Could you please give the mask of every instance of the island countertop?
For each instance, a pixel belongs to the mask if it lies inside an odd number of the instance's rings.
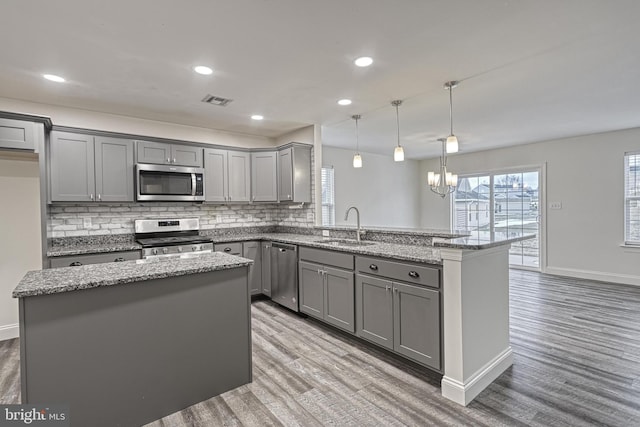
[[[179,257],[129,261],[114,263],[95,264],[30,271],[25,275],[14,290],[12,296],[18,298],[67,292],[98,287],[118,285],[157,279],[236,268],[251,265],[252,260],[219,252],[204,254],[186,254]]]
[[[536,234],[527,234],[516,232],[488,232],[477,231],[468,233],[470,235],[444,240],[438,240],[433,242],[433,247],[456,249],[477,250],[486,249],[508,244],[515,242],[534,238]]]

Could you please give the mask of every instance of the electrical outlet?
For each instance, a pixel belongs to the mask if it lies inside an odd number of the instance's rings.
[[[325,237],[330,237],[330,233],[329,230],[322,230],[322,236]]]
[[[562,203],[560,202],[552,202],[549,204],[549,208],[552,209],[557,210],[562,209]]]
[[[90,229],[92,226],[92,222],[91,217],[84,217],[83,220],[83,228],[86,229]]]

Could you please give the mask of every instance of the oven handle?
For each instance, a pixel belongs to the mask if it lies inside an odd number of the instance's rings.
[[[191,175],[192,195],[191,193],[192,196],[196,196],[196,175],[197,174],[193,173]]]

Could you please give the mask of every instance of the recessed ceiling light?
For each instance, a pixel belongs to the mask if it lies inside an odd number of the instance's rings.
[[[256,120],[262,120],[265,118],[261,115],[256,114],[251,116],[251,119]]]
[[[342,106],[346,106],[351,104],[353,102],[349,99],[341,99],[337,101],[338,104]]]
[[[199,65],[201,66],[196,66],[193,68],[195,72],[204,75],[209,75],[213,73],[213,71],[210,67]]]
[[[60,83],[65,82],[65,79],[59,76],[51,74],[43,74],[43,77],[46,79],[51,81]]]
[[[369,66],[373,63],[373,59],[370,57],[359,57],[354,61],[355,65],[361,67],[365,67]]]

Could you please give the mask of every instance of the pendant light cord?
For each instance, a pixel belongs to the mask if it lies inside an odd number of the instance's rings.
[[[399,116],[399,110],[398,112],[399,107],[399,103],[396,103],[395,107],[396,109],[397,127],[397,146],[400,147],[400,135]]]
[[[358,118],[355,119],[356,129],[356,144],[357,142],[356,154],[359,154],[359,133],[358,122]]]
[[[450,98],[450,135],[453,135],[453,122],[452,103],[452,96],[453,86],[449,86]]]

